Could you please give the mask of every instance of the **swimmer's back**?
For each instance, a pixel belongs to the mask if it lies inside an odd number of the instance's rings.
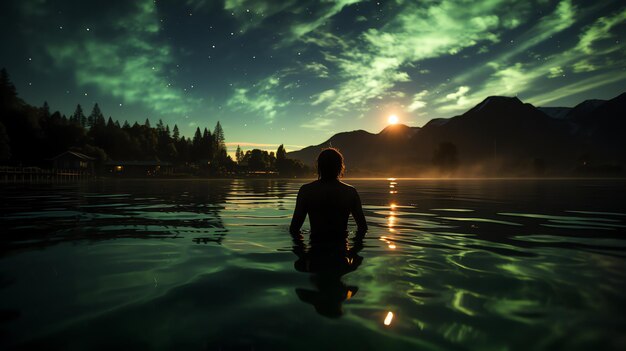
[[[299,231],[301,225],[307,213],[308,214],[312,233],[343,233],[347,231],[347,224],[350,213],[355,219],[359,231],[367,231],[367,226],[362,211],[361,203],[359,195],[355,188],[336,179],[334,180],[317,180],[302,186],[299,191],[293,221],[292,219],[291,231]]]

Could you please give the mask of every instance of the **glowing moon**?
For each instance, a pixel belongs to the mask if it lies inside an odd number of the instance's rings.
[[[398,117],[395,115],[390,115],[388,118],[388,123],[392,125],[398,123]]]

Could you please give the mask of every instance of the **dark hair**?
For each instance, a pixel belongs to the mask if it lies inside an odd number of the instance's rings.
[[[319,153],[317,160],[317,167],[318,179],[325,180],[333,180],[338,178],[343,175],[343,172],[345,168],[342,155],[337,149],[333,148],[325,148]]]

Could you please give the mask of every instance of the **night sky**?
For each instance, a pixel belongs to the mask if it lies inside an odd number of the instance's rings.
[[[378,132],[387,124],[387,115],[396,114],[402,123],[419,127],[434,117],[450,117],[463,112],[490,95],[514,96],[538,106],[570,106],[589,98],[609,99],[626,90],[626,4],[622,1],[415,1],[301,0],[267,1],[229,0],[148,1],[20,0],[0,3],[2,47],[0,66],[6,67],[22,98],[39,107],[47,100],[52,109],[70,115],[78,102],[88,114],[96,101],[107,118],[142,122],[149,117],[154,126],[160,117],[171,126],[177,123],[183,135],[191,135],[197,126],[212,128],[219,119],[224,127],[227,142],[249,149],[256,145],[269,150],[284,142],[288,150],[319,143],[336,132],[359,129]]]

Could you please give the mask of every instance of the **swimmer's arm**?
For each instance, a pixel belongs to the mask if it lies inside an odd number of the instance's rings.
[[[306,207],[304,201],[302,187],[297,195],[296,204],[289,231],[292,234],[299,234],[302,226],[306,217]]]
[[[355,189],[355,194],[351,210],[352,215],[357,225],[357,235],[364,236],[368,229],[365,217],[363,213],[361,201],[357,191]]]

